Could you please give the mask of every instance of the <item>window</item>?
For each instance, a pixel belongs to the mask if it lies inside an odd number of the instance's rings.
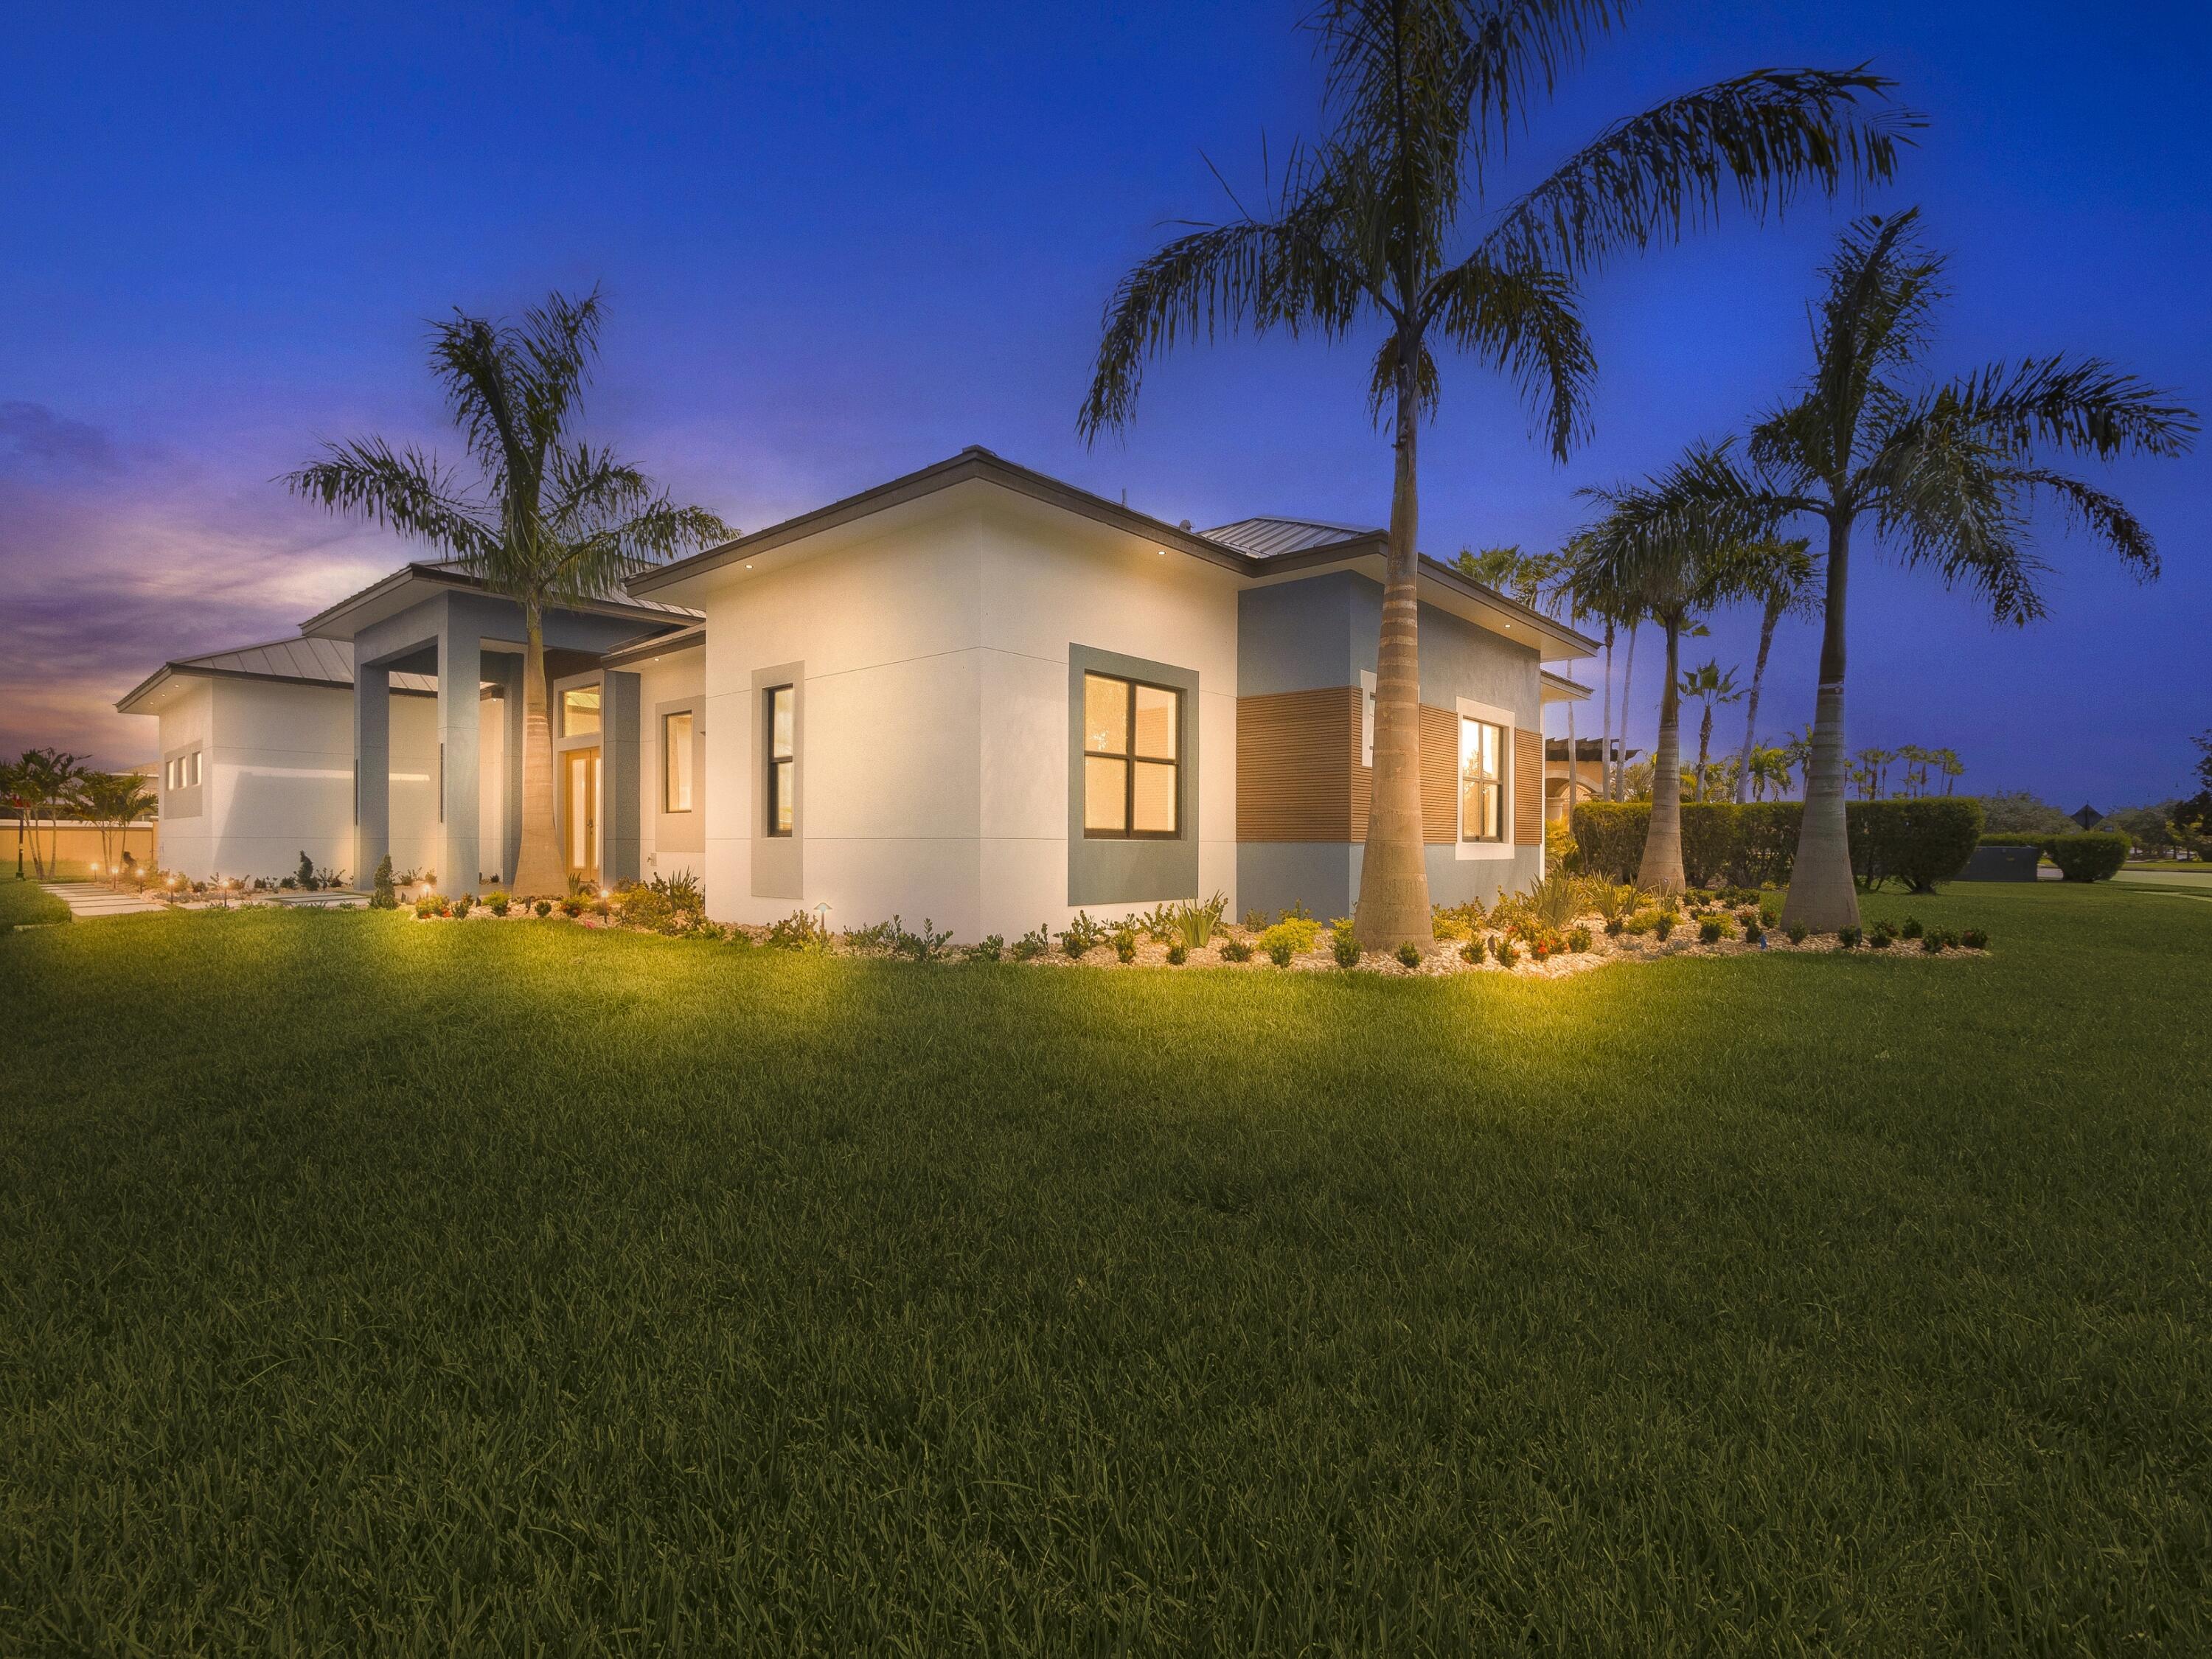
[[[165,775],[167,787],[174,791],[198,787],[200,781],[200,750],[195,750],[186,754],[177,757],[166,763]]]
[[[1504,840],[1503,781],[1503,728],[1497,724],[1463,716],[1461,720],[1460,795],[1461,838],[1467,842],[1498,842]]]
[[[601,694],[599,687],[595,685],[567,689],[562,696],[562,736],[568,737],[596,734],[601,732]]]
[[[1091,838],[1176,838],[1179,834],[1181,691],[1103,674],[1085,673],[1084,679],[1085,717],[1085,835]]]
[[[665,714],[661,723],[663,811],[672,813],[688,812],[692,810],[693,789],[693,712],[687,710]]]
[[[790,837],[795,830],[795,687],[787,684],[763,690],[766,823],[766,833],[771,837]]]

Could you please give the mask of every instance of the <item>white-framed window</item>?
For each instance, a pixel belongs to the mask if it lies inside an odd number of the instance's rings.
[[[1459,770],[1460,836],[1463,842],[1503,842],[1507,836],[1506,799],[1507,728],[1498,723],[1464,714],[1460,719]]]
[[[693,810],[694,791],[693,738],[695,728],[695,713],[689,709],[665,713],[661,720],[662,811],[666,813],[688,813]]]

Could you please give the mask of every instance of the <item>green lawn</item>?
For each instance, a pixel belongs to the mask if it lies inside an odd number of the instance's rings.
[[[0,933],[14,927],[70,921],[71,915],[66,904],[45,890],[33,878],[17,881],[10,872],[0,874]]]
[[[2212,1652],[2212,906],[2157,891],[2049,885],[1872,900],[1870,912],[1992,931],[1990,958],[1761,957],[1611,969],[1565,981],[899,967],[533,924],[429,925],[368,912],[136,916],[0,936],[0,1646],[10,1654],[289,1652],[2170,1654]]]

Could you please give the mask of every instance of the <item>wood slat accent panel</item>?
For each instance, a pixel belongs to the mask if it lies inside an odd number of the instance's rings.
[[[1516,845],[1540,846],[1543,838],[1543,788],[1544,764],[1543,741],[1540,731],[1516,727],[1513,732],[1513,770],[1512,774],[1513,839]]]
[[[1348,842],[1356,838],[1352,825],[1353,775],[1358,771],[1359,689],[1357,685],[1239,698],[1237,704],[1237,839],[1249,842]]]
[[[1420,785],[1424,843],[1450,844],[1457,835],[1457,720],[1452,711],[1424,704],[1419,708]],[[1371,793],[1371,769],[1357,765],[1355,753],[1351,795],[1351,839],[1360,842],[1365,837]]]

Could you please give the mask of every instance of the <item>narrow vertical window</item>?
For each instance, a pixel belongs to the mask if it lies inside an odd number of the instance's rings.
[[[601,695],[599,687],[594,685],[568,689],[562,696],[562,737],[573,737],[599,733],[601,729]]]
[[[795,828],[795,687],[787,685],[766,689],[763,694],[766,822],[766,833],[771,836],[792,836]]]
[[[690,812],[693,804],[693,760],[692,744],[694,714],[688,710],[665,714],[662,720],[661,745],[664,793],[663,811],[669,813]]]
[[[1462,840],[1470,842],[1500,842],[1504,836],[1502,757],[1504,732],[1498,725],[1464,716],[1461,721],[1460,807]]]
[[[1182,694],[1179,690],[1102,674],[1085,674],[1085,835],[1090,838],[1175,838],[1180,832],[1180,730]]]

